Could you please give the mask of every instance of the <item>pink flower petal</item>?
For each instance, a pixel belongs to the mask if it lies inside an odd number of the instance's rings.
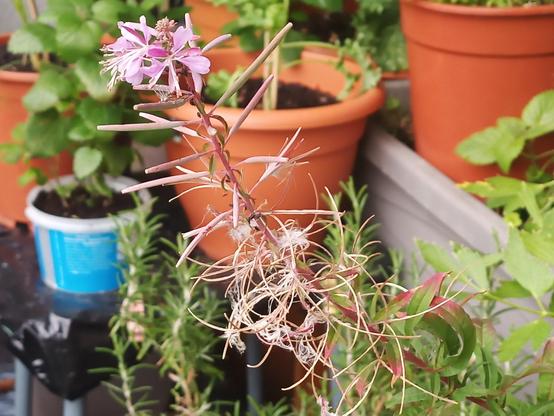
[[[150,57],[159,58],[167,57],[168,53],[165,49],[160,46],[152,46],[148,48],[148,54]]]
[[[176,52],[184,48],[188,42],[192,41],[194,36],[192,30],[183,27],[179,27],[173,34],[173,41],[172,52]]]
[[[195,56],[187,56],[177,59],[182,63],[189,68],[191,72],[201,74],[205,74],[209,73],[210,69],[210,63],[209,59],[200,55]]]
[[[116,41],[106,46],[106,49],[112,52],[119,52],[127,50],[130,46],[128,40],[123,37],[120,37],[116,39]]]
[[[137,85],[141,83],[144,77],[142,71],[139,71],[134,74],[125,76],[125,81],[133,85]]]
[[[192,72],[192,76],[194,84],[195,90],[198,93],[202,92],[203,82],[201,75],[195,72]]]
[[[132,28],[125,23],[119,22],[118,25],[121,32],[122,36],[130,42],[139,45],[143,45],[144,43],[143,36],[136,30]]]

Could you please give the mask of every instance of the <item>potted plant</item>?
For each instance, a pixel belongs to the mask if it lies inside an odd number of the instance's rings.
[[[128,168],[137,155],[131,144],[135,141],[154,145],[162,143],[169,136],[167,131],[156,134],[140,131],[123,135],[96,131],[96,123],[131,121],[138,119],[134,113],[122,109],[121,104],[133,104],[136,100],[136,94],[125,86],[109,91],[106,86],[109,76],[100,74],[100,55],[98,50],[102,37],[117,28],[113,22],[121,16],[135,15],[144,11],[140,6],[129,6],[124,2],[69,4],[63,7],[52,1],[37,20],[24,24],[11,38],[9,48],[14,52],[34,54],[39,70],[37,81],[22,99],[29,115],[15,143],[10,143],[6,148],[12,161],[55,156],[61,153],[71,153],[73,157],[72,170],[74,177],[56,175],[46,186],[33,189],[27,197],[26,217],[33,223],[42,279],[50,286],[67,291],[82,292],[113,290],[120,282],[114,220],[107,217],[134,206],[132,200],[123,200],[113,192],[131,184],[130,180],[120,177]],[[32,166],[23,177],[43,184],[47,177],[38,169]]]
[[[462,139],[492,123],[499,117],[517,115],[525,103],[537,93],[551,87],[554,67],[554,45],[549,41],[554,35],[554,4],[549,0],[533,2],[521,1],[459,1],[401,0],[402,25],[408,44],[416,150],[425,158],[456,181],[475,180],[492,175],[497,171],[492,167],[471,166],[456,155],[453,150]]]
[[[325,186],[336,192],[339,182],[350,175],[358,143],[364,129],[367,116],[378,110],[384,100],[383,91],[372,84],[376,79],[368,69],[367,59],[363,70],[354,62],[307,51],[298,62],[282,69],[280,57],[287,50],[299,48],[299,42],[293,42],[278,49],[255,76],[272,73],[274,77],[269,87],[270,91],[263,99],[262,109],[255,109],[230,144],[233,157],[241,158],[256,154],[271,154],[281,149],[283,136],[293,137],[298,118],[304,120],[299,143],[299,152],[305,152],[319,146],[320,151],[306,159],[309,163],[300,167],[301,174],[294,178],[277,178],[258,187],[254,193],[256,200],[267,201],[268,206],[278,206],[284,208],[300,208],[314,205]],[[287,2],[275,1],[271,8],[248,2],[240,6],[241,19],[237,23],[241,31],[263,33],[261,41],[266,43],[284,18],[289,15]],[[222,209],[230,203],[229,197],[223,198],[213,190],[205,189],[191,196],[186,185],[177,185],[179,192],[183,193],[181,200],[191,224],[199,226],[205,219],[205,204],[216,210]],[[234,74],[238,67],[245,66],[254,56],[235,48],[210,51],[209,55],[214,71],[226,70],[228,74]],[[222,230],[209,235],[202,243],[202,248],[211,258],[221,258],[232,252],[234,243]],[[168,143],[168,155],[171,160],[192,152],[191,147],[199,151],[203,144],[192,136],[184,140]],[[221,102],[216,105],[230,125],[237,124],[242,109],[230,107],[230,102]],[[187,119],[196,114],[194,108],[188,105],[165,111],[173,118]],[[239,94],[239,106],[244,106],[255,91],[258,81],[251,81]],[[252,181],[263,168],[255,165],[245,167],[243,173],[247,181]],[[271,9],[273,13],[264,19],[254,19],[256,15]],[[185,165],[188,169],[198,169],[200,161],[192,161]],[[210,77],[207,91],[214,89]],[[227,75],[227,85],[234,77]],[[261,40],[257,34],[252,43]],[[337,62],[343,70],[336,69]],[[282,101],[278,106],[278,96]]]
[[[49,43],[52,39],[51,33],[38,22],[29,22],[30,18],[36,19],[37,12],[34,2],[29,2],[32,9],[28,11],[22,6],[16,8],[22,22],[29,23],[31,28],[35,29],[35,33],[28,33],[28,47],[21,47],[18,52],[26,54],[23,61],[8,51],[8,44],[12,34],[5,33],[0,35],[0,121],[3,131],[0,141],[0,173],[4,180],[5,197],[0,200],[0,222],[10,225],[15,221],[26,221],[23,213],[25,206],[25,197],[31,187],[32,175],[27,174],[22,181],[29,183],[24,187],[17,180],[29,169],[29,165],[19,161],[21,153],[19,147],[11,145],[12,132],[17,124],[27,120],[27,112],[23,105],[23,97],[27,94],[38,78],[38,67],[40,63],[37,52],[46,52],[53,46]],[[49,177],[70,172],[71,168],[71,160],[67,154],[61,154],[49,159],[41,158],[35,158],[30,161],[32,170],[39,169]],[[18,136],[16,131],[13,136]]]
[[[136,17],[145,12],[151,19],[153,9],[158,5],[154,2],[144,8],[140,5],[132,6],[123,1],[66,5],[62,8],[57,2],[48,2],[44,11],[39,15],[34,1],[27,2],[29,9],[27,14],[21,2],[13,2],[21,16],[23,24],[12,36],[4,35],[1,39],[8,51],[2,56],[10,61],[0,72],[1,120],[4,133],[0,149],[1,167],[5,172],[7,193],[11,196],[0,201],[0,216],[11,220],[24,221],[25,197],[33,183],[44,183],[47,178],[71,173],[71,151],[75,150],[74,144],[93,143],[96,150],[100,150],[104,156],[104,163],[109,163],[114,172],[127,165],[132,156],[132,148],[124,143],[127,139],[119,137],[113,141],[113,135],[99,134],[89,127],[102,119],[114,121],[128,119],[130,112],[126,114],[117,107],[116,103],[131,102],[136,99],[133,92],[123,88],[118,91],[108,92],[105,86],[106,77],[98,73],[99,63],[98,45],[111,39],[110,33],[117,29],[116,20],[128,16]],[[152,145],[159,145],[167,138],[162,135],[138,133],[133,136],[135,140]],[[173,12],[180,13],[183,8],[176,8]],[[87,116],[89,125],[83,118],[84,112]]]

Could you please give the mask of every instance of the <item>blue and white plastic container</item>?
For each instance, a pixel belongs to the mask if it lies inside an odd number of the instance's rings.
[[[34,206],[33,202],[42,189],[53,189],[55,183],[51,181],[43,187],[36,187],[32,189],[27,198],[27,207],[25,213],[34,226],[35,243],[41,277],[45,284],[55,289],[79,293],[93,293],[111,291],[117,289],[121,284],[121,257],[118,249],[116,221],[112,218],[88,219],[77,219],[60,217],[45,213]],[[137,183],[134,179],[123,177],[107,178],[108,185],[116,192],[126,187]],[[118,220],[131,221],[135,218],[131,211],[118,214]],[[60,184],[68,184],[75,180],[72,176],[64,176],[56,181]],[[147,191],[140,194],[142,201],[149,199]]]

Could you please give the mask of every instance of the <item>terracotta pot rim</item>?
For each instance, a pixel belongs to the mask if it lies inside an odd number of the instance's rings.
[[[295,109],[265,110],[254,110],[241,127],[243,129],[270,130],[286,130],[297,127],[300,123],[304,128],[323,127],[351,122],[354,120],[366,117],[381,107],[384,101],[384,93],[382,87],[378,86],[367,91],[355,97],[346,99],[337,103],[323,106]],[[231,123],[239,117],[243,110],[221,106],[218,111]],[[221,53],[225,54],[244,53],[238,48],[227,48],[219,50],[213,50],[212,54]],[[320,57],[325,60],[330,60],[328,56],[311,52],[310,55]],[[205,106],[208,112],[213,106]]]
[[[389,80],[407,80],[410,78],[409,69],[405,70],[395,71],[387,71],[383,72],[382,76],[382,80],[388,81]]]
[[[550,15],[554,13],[554,5],[541,5],[510,7],[497,7],[475,6],[458,5],[437,3],[429,0],[401,0],[401,2],[407,4],[434,12],[448,14],[485,17],[510,17]]]
[[[4,70],[0,70],[0,80],[5,81],[11,82],[30,83],[34,83],[38,78],[39,74],[35,72],[23,72]],[[8,32],[4,33],[0,33],[0,44],[6,44],[11,36],[11,33]]]

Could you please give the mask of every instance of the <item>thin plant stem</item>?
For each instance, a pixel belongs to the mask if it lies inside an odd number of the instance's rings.
[[[31,20],[35,21],[38,17],[38,11],[35,0],[27,0],[27,6],[30,14]]]
[[[253,215],[257,212],[250,197],[247,192],[244,191],[241,184],[238,180],[217,135],[217,131],[211,122],[210,118],[206,112],[200,95],[196,94],[193,99],[193,103],[198,110],[201,117],[201,121],[212,143],[214,154],[218,157],[224,168],[227,176],[232,186],[236,186],[240,197],[250,215]],[[274,244],[277,244],[277,239],[262,219],[256,218],[255,220],[257,225],[263,232],[267,239]]]
[[[269,94],[264,94],[262,104],[264,110],[271,110],[271,90],[273,87],[273,82],[269,87]],[[266,60],[263,64],[263,79],[267,79],[272,71],[270,70],[272,69],[271,58],[274,54],[273,52],[270,58]],[[271,35],[269,30],[265,30],[263,34],[264,50],[269,43],[270,39],[270,35]],[[280,48],[278,45],[276,49]]]

